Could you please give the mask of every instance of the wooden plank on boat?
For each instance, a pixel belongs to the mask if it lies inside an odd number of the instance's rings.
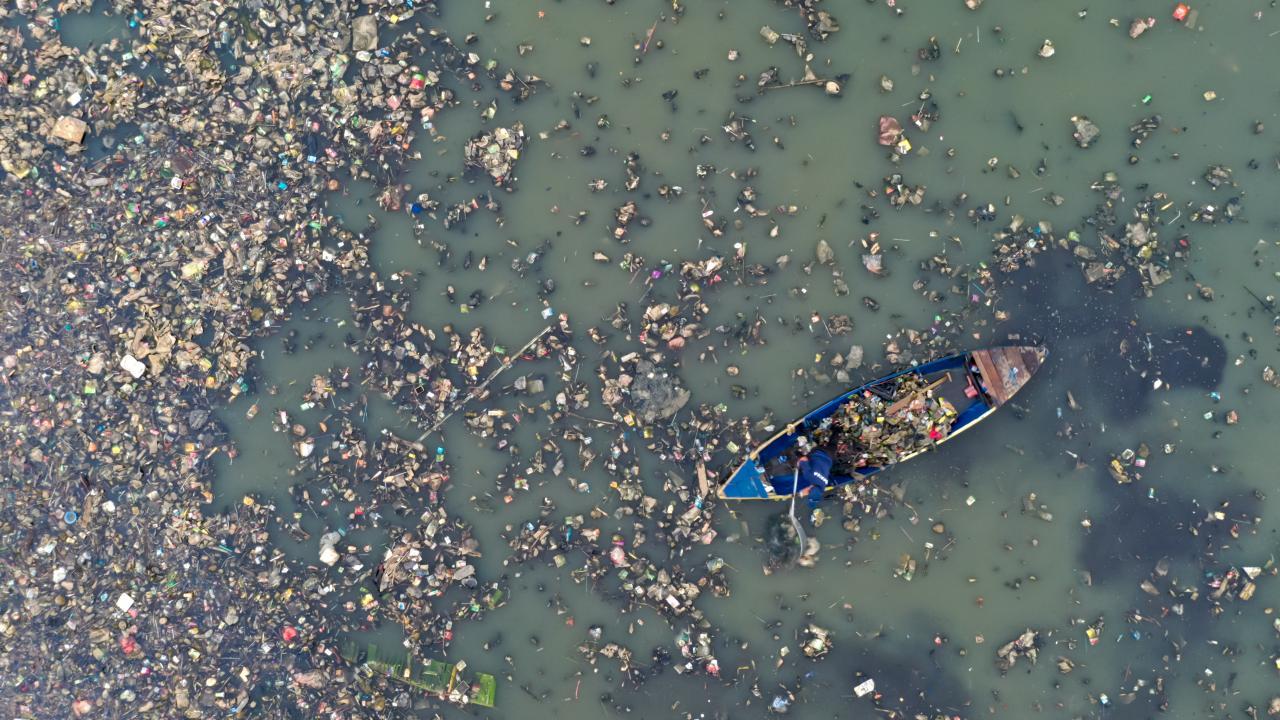
[[[1006,403],[1027,381],[1040,365],[1041,358],[1034,347],[1001,347],[987,350],[975,351],[972,355],[978,366],[990,394],[997,406]]]
[[[951,380],[951,375],[948,371],[944,377],[923,388],[911,393],[907,396],[897,401],[886,410],[885,415],[887,417],[895,415],[904,408],[908,406],[913,399],[922,394],[930,392],[943,384]]]
[[[1001,405],[1009,399],[1003,392],[1002,384],[998,382],[999,375],[990,356],[990,350],[974,351],[972,356],[984,381],[988,393],[997,406]]]

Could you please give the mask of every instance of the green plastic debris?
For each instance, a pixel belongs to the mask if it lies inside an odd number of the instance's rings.
[[[496,677],[485,673],[471,673],[469,677],[463,677],[460,668],[466,668],[465,661],[454,664],[435,659],[428,659],[422,666],[414,667],[408,654],[398,654],[393,658],[381,659],[378,645],[370,644],[365,649],[363,667],[396,682],[402,683],[423,692],[464,704],[472,704],[492,708],[496,700]],[[360,656],[355,643],[349,642],[343,645],[342,656],[350,662],[356,662]]]

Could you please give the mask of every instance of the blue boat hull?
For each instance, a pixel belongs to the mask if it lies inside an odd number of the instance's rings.
[[[841,406],[868,389],[908,374],[920,374],[927,382],[941,377],[961,381],[974,388],[972,396],[963,394],[964,403],[955,403],[958,413],[951,426],[949,434],[936,444],[941,445],[975,425],[1009,400],[1041,366],[1048,352],[1040,346],[1010,346],[993,348],[954,355],[899,371],[847,391],[818,407],[784,428],[753,451],[719,488],[720,498],[738,500],[789,500],[788,484],[771,482],[785,475],[790,478],[790,470],[770,476],[768,468],[791,451],[800,437],[839,410]],[[856,482],[893,465],[856,468],[847,482]],[[925,451],[921,450],[899,457],[894,464],[907,460]]]

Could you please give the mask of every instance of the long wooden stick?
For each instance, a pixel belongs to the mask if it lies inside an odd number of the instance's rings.
[[[797,534],[797,539],[800,545],[800,552],[796,559],[802,556],[807,548],[807,537],[800,522],[795,515],[795,505],[798,488],[798,480],[800,472],[798,464],[793,475],[793,491],[791,495],[791,501],[789,513],[789,517],[794,529]],[[810,492],[814,492],[811,488]]]
[[[1271,302],[1263,298],[1246,286],[1241,286],[1269,312],[1275,312],[1276,306],[1274,302]]]
[[[944,377],[927,386],[909,394],[909,395],[896,402],[886,410],[885,415],[887,417],[895,414],[908,405],[917,396],[930,391],[936,388],[943,383],[952,379],[948,371]]]
[[[647,55],[650,44],[654,36],[659,23],[659,21],[655,21],[655,23],[651,26],[647,32],[645,40],[643,44],[642,55]]]
[[[764,92],[769,90],[789,88],[801,86],[807,86],[823,84],[829,81],[823,78],[815,78],[810,80],[793,81],[785,84],[778,84],[764,85],[759,88],[760,92]]]
[[[483,393],[486,387],[500,374],[512,366],[519,357],[545,335],[552,330],[554,326],[547,326],[517,351],[505,359],[500,367],[496,369],[478,386],[472,389],[463,399],[419,437],[417,442],[421,443],[424,439],[434,432],[454,414],[461,409],[474,398]]]

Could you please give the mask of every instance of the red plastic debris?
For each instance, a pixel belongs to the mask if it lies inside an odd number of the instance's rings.
[[[290,642],[298,636],[298,631],[291,626],[285,626],[282,632],[282,637],[285,642]]]
[[[1185,3],[1178,3],[1175,7],[1173,13],[1173,19],[1180,22],[1185,20],[1191,8]]]

